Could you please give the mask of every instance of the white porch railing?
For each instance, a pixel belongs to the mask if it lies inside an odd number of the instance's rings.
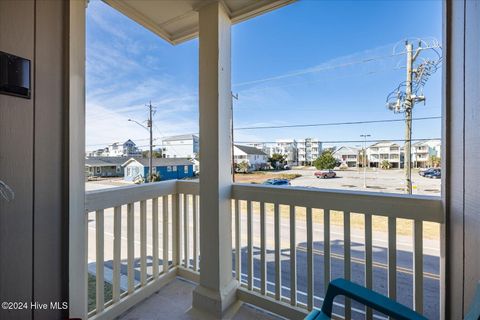
[[[326,286],[332,276],[338,277],[338,259],[343,267],[342,277],[352,280],[352,264],[364,264],[363,284],[372,289],[378,270],[378,259],[374,259],[374,225],[371,220],[381,217],[388,221],[386,229],[386,271],[388,296],[397,298],[397,271],[406,267],[397,265],[397,219],[406,219],[412,222],[412,255],[413,307],[422,313],[424,301],[424,269],[423,222],[444,223],[440,200],[433,197],[390,195],[372,193],[234,184],[231,193],[234,218],[233,249],[234,275],[243,284],[238,293],[240,299],[291,318],[302,318],[309,310],[320,305]],[[198,282],[199,248],[199,184],[191,181],[167,181],[158,183],[88,192],[86,198],[87,217],[91,220],[89,224],[89,253],[90,269],[96,276],[95,307],[88,315],[95,319],[112,319],[161,288],[178,274]],[[348,301],[336,304],[343,309],[342,315],[350,319],[352,311],[363,313],[366,318],[372,319],[372,310],[360,310]],[[112,296],[105,299],[104,280],[111,283]],[[361,237],[364,257],[358,257],[358,243],[351,239]],[[331,218],[342,216],[340,228]],[[363,217],[359,235],[358,216]],[[305,235],[303,242],[297,241]],[[299,223],[306,225],[300,229]]]
[[[89,250],[88,254],[89,272],[95,273],[95,308],[89,311],[89,316],[93,319],[113,319],[158,290],[178,274],[194,280],[198,280],[198,259],[199,255],[198,220],[198,184],[190,182],[165,181],[164,182],[115,188],[86,192],[86,210],[89,228]],[[112,296],[105,299],[105,281],[111,284]],[[111,277],[105,277],[105,270],[111,270]],[[93,293],[90,287],[89,294],[91,301]],[[122,266],[126,265],[126,271],[122,272]]]

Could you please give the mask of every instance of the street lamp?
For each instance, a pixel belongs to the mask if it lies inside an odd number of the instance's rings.
[[[372,136],[369,134],[363,134],[359,136],[364,138],[363,159],[363,163],[364,175],[364,188],[366,188],[367,187],[366,182],[366,138]]]

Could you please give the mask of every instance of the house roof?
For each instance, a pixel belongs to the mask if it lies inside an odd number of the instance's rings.
[[[185,134],[183,135],[177,135],[163,138],[162,141],[173,141],[184,140],[188,140],[196,138],[198,138],[198,136],[191,134]]]
[[[378,142],[369,146],[368,148],[375,147],[398,147],[400,146],[396,143],[395,143],[388,141],[381,141],[383,142]]]
[[[240,145],[235,145],[235,147],[244,152],[247,154],[254,155],[262,155],[267,156],[267,154],[261,150],[257,148],[248,146]]]
[[[344,153],[342,152],[353,154],[358,154],[358,153],[360,149],[358,148],[345,146],[341,146],[341,147],[337,149],[333,152],[333,154],[340,153]]]
[[[153,166],[157,167],[158,166],[187,165],[193,165],[192,161],[186,158],[153,158],[152,161]],[[145,158],[141,157],[143,158],[131,158],[124,162],[122,166],[126,166],[127,165],[133,161],[135,161],[146,167],[150,166],[149,165],[149,158]]]
[[[85,159],[85,165],[88,166],[98,166],[96,167],[105,166],[113,166],[122,165],[125,161],[126,157],[90,157]]]
[[[102,0],[107,4],[156,34],[165,40],[172,44],[177,44],[197,37],[199,28],[199,14],[198,12],[200,8],[213,2],[212,0],[164,0],[160,1],[142,0]],[[221,0],[222,3],[233,24],[238,23],[251,18],[294,2],[296,0]]]

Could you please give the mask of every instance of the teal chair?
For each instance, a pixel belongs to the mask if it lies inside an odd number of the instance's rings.
[[[395,319],[402,320],[424,320],[428,318],[385,296],[347,280],[339,278],[334,280],[329,283],[326,296],[322,305],[321,310],[313,310],[304,320],[327,320],[331,319],[334,299],[336,296],[341,295],[356,301]],[[476,292],[469,310],[463,320],[480,320],[480,281],[477,285]]]
[[[427,320],[427,318],[405,306],[385,296],[347,280],[339,278],[334,280],[329,283],[326,296],[322,305],[321,310],[313,310],[304,320],[328,320],[332,318],[333,302],[335,297],[340,295],[351,299],[380,312],[397,320]]]

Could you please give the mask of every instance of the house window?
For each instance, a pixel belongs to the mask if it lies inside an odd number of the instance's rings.
[[[171,172],[172,170],[172,166],[167,166],[167,172]]]
[[[152,173],[156,173],[157,172],[157,168],[156,167],[152,167]]]
[[[116,172],[119,173],[121,172],[121,167],[119,166],[116,167]]]
[[[177,170],[177,166],[173,166],[173,171],[176,172]]]
[[[131,168],[127,167],[127,176],[131,176]]]
[[[185,173],[189,171],[188,168],[188,167],[186,164],[184,167],[184,171]]]
[[[96,172],[97,174],[101,173],[101,168],[100,167],[96,167]]]

